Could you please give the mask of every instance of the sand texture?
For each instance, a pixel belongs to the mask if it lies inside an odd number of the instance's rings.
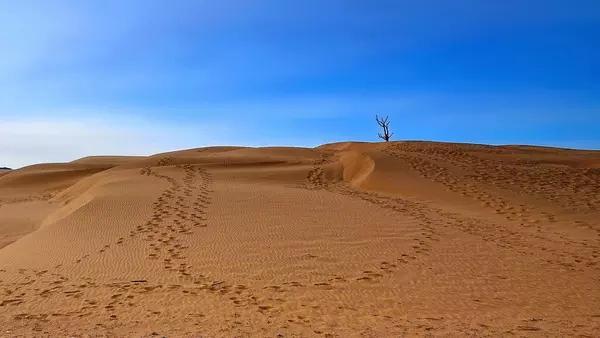
[[[372,336],[600,336],[600,152],[521,146],[493,146],[423,142],[392,142],[388,143],[336,143],[313,148],[263,148],[221,147],[201,148],[142,157],[89,157],[69,163],[36,165],[0,174],[0,336],[149,336],[153,335],[225,337]]]

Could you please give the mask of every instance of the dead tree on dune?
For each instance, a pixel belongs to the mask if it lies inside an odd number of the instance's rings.
[[[376,120],[378,124],[382,129],[383,133],[378,133],[379,138],[383,139],[385,142],[389,142],[390,138],[394,134],[389,131],[389,126],[390,122],[388,116],[384,118],[379,118],[378,114],[377,116],[376,114]]]

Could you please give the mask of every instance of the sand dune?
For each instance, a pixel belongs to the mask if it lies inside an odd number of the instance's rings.
[[[0,167],[0,177],[4,175],[9,173],[11,170],[10,168],[4,167]]]
[[[0,327],[7,336],[109,335],[114,336],[396,336],[400,335],[501,336],[599,336],[600,324],[600,152],[525,146],[494,146],[424,142],[346,143],[327,144],[313,149],[277,147],[261,148],[227,147],[198,148],[143,157],[88,157],[68,163],[36,165],[0,174]]]

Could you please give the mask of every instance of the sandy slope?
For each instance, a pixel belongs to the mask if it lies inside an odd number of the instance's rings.
[[[352,336],[437,335],[598,336],[600,325],[600,152],[521,146],[496,147],[461,144],[402,142],[385,144],[339,143],[311,149],[218,147],[187,150],[146,157],[91,157],[65,164],[38,165],[13,171],[0,177],[0,322],[3,335],[87,335],[148,336],[154,334],[177,336]]]

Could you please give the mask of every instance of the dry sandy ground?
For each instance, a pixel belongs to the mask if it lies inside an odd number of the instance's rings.
[[[90,335],[127,336],[411,336],[415,335],[486,336],[600,336],[600,152],[520,146],[489,146],[419,142],[399,142],[386,144],[338,143],[313,149],[216,147],[173,152],[147,157],[90,157],[70,163],[37,165],[2,174],[0,188],[0,336]]]

